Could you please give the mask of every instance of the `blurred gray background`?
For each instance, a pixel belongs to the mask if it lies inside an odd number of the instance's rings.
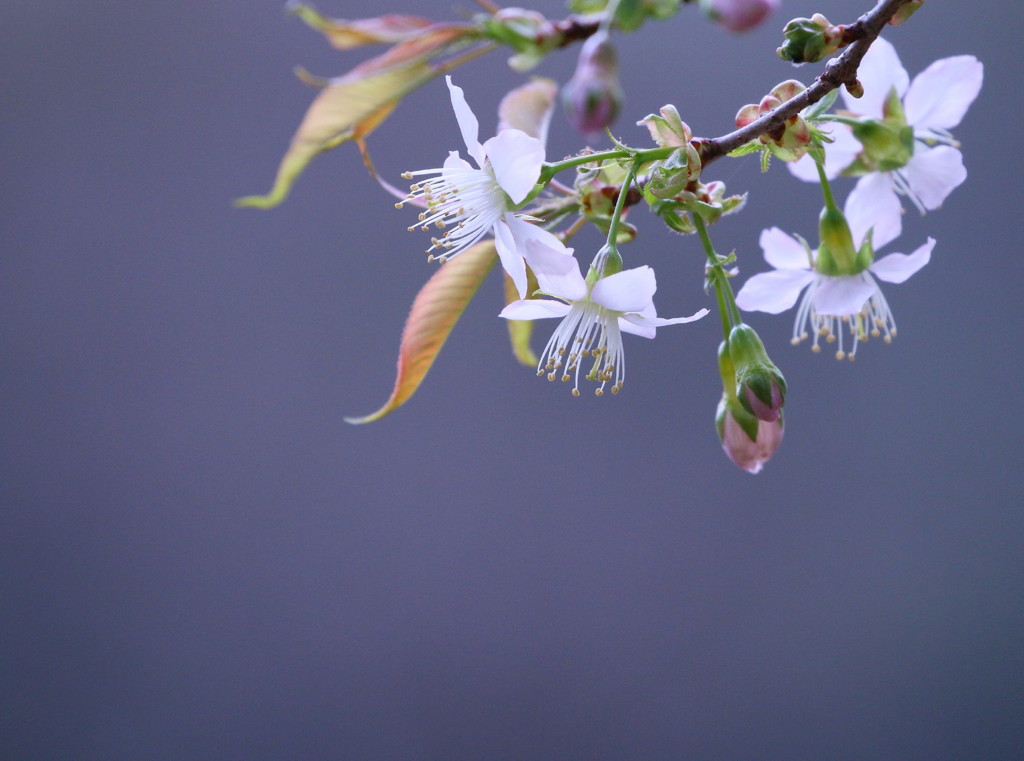
[[[888,33],[912,76],[937,57],[973,52],[986,62],[985,88],[959,129],[970,179],[926,219],[909,212],[897,251],[938,239],[932,263],[905,284],[885,288],[901,329],[895,344],[867,343],[853,365],[788,345],[792,316],[751,316],[790,383],[785,443],[761,476],[749,477],[723,457],[712,423],[720,391],[713,358],[720,332],[713,319],[627,342],[631,377],[619,397],[577,399],[514,363],[507,347],[499,276],[492,272],[413,401],[383,422],[354,428],[341,419],[375,410],[390,392],[398,340],[410,299],[433,270],[420,255],[426,242],[366,175],[351,145],[318,158],[280,209],[234,210],[232,198],[264,191],[312,93],[291,74],[297,63],[320,75],[340,75],[370,53],[338,53],[274,2],[154,3],[5,0],[0,10],[3,161],[0,278],[0,759],[208,759],[212,761],[616,759],[930,761],[1020,758],[1024,744],[1024,482],[1021,461],[1021,235],[1018,133],[1020,2],[931,2],[907,24]],[[728,132],[736,109],[792,75],[809,82],[821,67],[794,70],[773,57],[785,19],[822,10],[836,22],[854,20],[869,0],[788,0],[764,29],[739,37],[702,21],[694,9],[619,40],[628,102],[616,134],[640,144],[635,120],[671,101],[699,135]],[[770,224],[813,237],[820,196],[776,165],[765,178],[750,159],[715,163],[708,175],[752,196],[747,211],[712,228],[719,250],[737,249],[745,276],[764,269],[756,235]],[[396,183],[401,171],[435,165],[460,142],[442,81],[412,95],[370,141],[379,168]],[[669,235],[639,209],[640,238],[623,255],[658,268],[660,313],[685,315],[706,304],[698,241]],[[455,75],[490,136],[501,95],[523,80],[497,54]],[[325,13],[348,18],[395,10],[448,19],[474,7],[470,0],[393,3],[320,0]],[[556,116],[548,154],[559,158],[582,144]],[[576,55],[564,50],[537,69],[564,82]],[[559,17],[561,2],[537,0],[531,7]],[[592,234],[576,241],[582,251],[600,244]],[[554,324],[538,327],[537,349]]]

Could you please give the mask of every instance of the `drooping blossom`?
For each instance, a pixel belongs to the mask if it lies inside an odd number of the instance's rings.
[[[688,317],[659,318],[653,304],[656,282],[654,271],[647,266],[624,270],[602,277],[583,278],[576,257],[566,256],[566,252],[536,241],[527,241],[526,259],[537,278],[540,293],[554,298],[529,299],[511,302],[500,312],[501,317],[516,320],[562,318],[547,344],[538,365],[538,375],[545,375],[551,380],[573,381],[573,395],[578,397],[580,375],[599,384],[595,391],[598,396],[603,395],[606,384],[611,383],[610,391],[617,394],[626,378],[622,332],[653,338],[658,327],[695,321],[708,313],[705,308]]]
[[[844,89],[842,94],[846,108],[856,125],[834,124],[832,134],[836,141],[825,146],[827,173],[831,179],[847,168],[862,176],[851,194],[880,214],[890,214],[892,209],[903,208],[897,194],[906,196],[921,213],[938,208],[949,194],[966,179],[967,174],[958,145],[949,131],[958,125],[979,93],[983,79],[983,65],[974,56],[964,55],[936,60],[911,81],[893,46],[882,38],[875,40],[859,67],[858,76],[864,90],[862,98],[854,98]],[[795,176],[808,181],[818,181],[812,158],[806,157],[788,166]]]
[[[521,297],[525,296],[527,280],[523,254],[527,240],[536,240],[555,247],[561,245],[551,233],[517,215],[514,211],[530,194],[538,180],[546,155],[542,141],[518,129],[504,129],[483,144],[479,143],[479,123],[466,101],[463,91],[448,75],[447,82],[455,115],[468,153],[477,166],[463,159],[457,151],[450,152],[442,167],[405,173],[406,178],[429,176],[412,185],[408,200],[425,204],[426,208],[420,215],[419,224],[409,228],[427,231],[433,226],[444,232],[431,240],[430,258],[444,261],[457,255],[489,234],[493,234],[498,255],[503,267],[514,283]]]
[[[870,337],[881,337],[888,344],[896,334],[896,323],[891,309],[875,278],[892,283],[902,283],[929,262],[935,240],[930,238],[911,254],[891,253],[860,270],[844,274],[824,274],[817,269],[820,264],[817,250],[811,250],[807,244],[774,227],[762,232],[759,242],[766,260],[775,270],[751,276],[736,296],[737,305],[744,310],[778,314],[792,307],[803,292],[794,322],[793,343],[797,344],[813,334],[812,350],[820,351],[819,341],[838,342],[836,357],[842,359],[847,356],[843,334],[848,332],[853,344],[848,356],[854,360],[858,344]],[[873,208],[850,196],[846,204],[845,213],[855,247],[860,250],[870,232],[872,248],[880,248],[898,236],[900,223],[898,213],[875,219]]]

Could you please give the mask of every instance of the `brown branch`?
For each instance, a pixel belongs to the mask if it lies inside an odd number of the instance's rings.
[[[884,27],[899,10],[912,0],[881,0],[875,8],[861,16],[858,20],[846,28],[844,39],[855,41],[838,57],[831,60],[812,85],[795,97],[752,123],[718,138],[695,138],[692,142],[699,152],[704,166],[764,134],[780,134],[785,128],[785,121],[796,115],[805,108],[819,101],[832,91],[843,85],[855,82],[858,68],[864,56]]]

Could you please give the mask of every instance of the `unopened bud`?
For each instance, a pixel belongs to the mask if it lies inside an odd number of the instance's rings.
[[[759,25],[768,15],[779,7],[779,0],[700,0],[700,7],[707,17],[721,24],[730,30],[740,32],[749,30]]]
[[[843,44],[843,34],[846,27],[831,25],[823,15],[815,13],[811,18],[796,18],[787,23],[783,31],[785,42],[776,50],[779,58],[795,63],[816,62],[835,53]]]
[[[583,45],[574,75],[563,88],[562,97],[567,116],[574,128],[583,133],[596,132],[609,126],[617,116],[623,100],[623,94],[618,75],[616,50],[605,32],[598,32],[589,38]]]
[[[736,381],[735,392],[740,403],[746,411],[762,421],[773,422],[781,416],[787,388],[786,382],[779,368],[771,361],[759,336],[751,326],[741,323],[731,330],[728,342],[730,358],[734,368]]]
[[[748,412],[734,399],[724,394],[718,406],[716,417],[716,427],[724,452],[736,465],[752,474],[760,472],[766,462],[771,459],[781,442],[784,434],[784,425],[782,416],[771,422],[758,419]]]

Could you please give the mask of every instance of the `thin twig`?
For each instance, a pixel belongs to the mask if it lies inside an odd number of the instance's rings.
[[[844,38],[856,40],[838,57],[831,60],[813,84],[798,95],[752,123],[718,138],[696,138],[692,141],[700,154],[702,167],[764,134],[776,133],[784,129],[786,120],[796,115],[805,108],[817,102],[842,85],[856,81],[857,70],[864,56],[883,28],[898,10],[912,0],[883,0],[875,8],[861,16],[857,21],[847,27]]]

